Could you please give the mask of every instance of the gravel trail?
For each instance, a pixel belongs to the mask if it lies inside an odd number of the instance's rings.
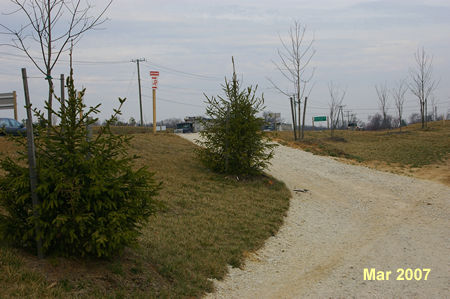
[[[391,298],[446,298],[450,293],[450,187],[437,183],[378,171],[364,167],[341,163],[331,158],[313,155],[307,152],[283,146],[278,146],[268,172],[277,179],[284,181],[289,189],[309,189],[307,193],[293,193],[288,214],[283,225],[277,235],[268,239],[264,247],[249,257],[243,269],[230,268],[229,273],[223,281],[215,281],[216,292],[207,295],[208,298],[301,298],[305,297],[320,298],[376,297]],[[422,279],[399,280],[399,269],[431,269],[426,282],[423,278],[425,271],[416,271],[417,277],[422,272]],[[389,278],[384,280],[364,280],[364,268],[374,268],[378,271],[391,271]],[[191,141],[199,137],[195,134],[184,134],[181,136]]]

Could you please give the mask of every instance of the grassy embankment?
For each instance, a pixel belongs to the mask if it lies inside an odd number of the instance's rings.
[[[429,123],[428,129],[422,130],[419,123],[402,128],[402,133],[398,129],[379,131],[357,131],[335,130],[334,138],[330,138],[330,131],[305,131],[305,140],[294,142],[292,132],[280,132],[270,133],[271,136],[282,144],[300,148],[315,154],[343,158],[375,168],[400,173],[416,175],[420,177],[434,179],[450,185],[450,124],[448,120],[444,126],[442,121]]]
[[[212,283],[208,278],[221,278],[225,275],[227,263],[237,267],[241,265],[244,257],[261,246],[266,238],[276,233],[288,208],[290,194],[284,184],[268,177],[242,181],[210,172],[197,162],[193,152],[195,145],[172,134],[135,134],[131,151],[141,156],[139,164],[149,166],[152,171],[156,171],[155,179],[164,182],[159,197],[166,205],[166,210],[157,213],[143,229],[138,247],[127,249],[123,255],[112,260],[87,260],[50,257],[40,261],[30,254],[0,242],[0,297],[146,297],[198,297],[206,291],[212,291]],[[4,138],[0,138],[0,151],[13,155],[14,147]]]

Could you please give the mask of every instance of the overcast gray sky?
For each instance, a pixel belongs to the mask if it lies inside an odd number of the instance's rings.
[[[306,123],[310,124],[311,116],[327,114],[329,98],[327,84],[331,81],[347,90],[344,102],[346,110],[350,110],[364,121],[379,108],[374,85],[386,82],[391,87],[400,79],[407,78],[409,69],[415,66],[414,53],[420,46],[433,55],[434,76],[440,82],[435,94],[438,103],[438,113],[446,113],[450,106],[450,0],[408,1],[308,0],[249,1],[241,0],[224,1],[178,0],[169,1],[143,0],[115,0],[106,15],[110,20],[103,25],[101,30],[87,32],[74,50],[76,86],[87,88],[86,105],[102,104],[100,118],[105,119],[116,105],[118,96],[127,98],[121,119],[127,121],[132,117],[139,119],[139,108],[136,64],[129,61],[138,58],[146,58],[146,62],[141,64],[144,120],[151,123],[152,117],[150,69],[160,71],[159,86],[157,92],[157,119],[202,115],[206,112],[203,93],[210,95],[220,95],[224,77],[231,77],[231,55],[235,58],[237,73],[246,85],[257,85],[265,98],[266,110],[281,112],[283,118],[289,122],[290,108],[288,98],[274,90],[267,78],[271,78],[284,89],[293,89],[278,72],[272,61],[278,62],[277,50],[281,47],[279,36],[285,39],[294,19],[307,26],[307,38],[315,37],[314,47],[317,51],[309,66],[317,69],[313,79],[315,86],[309,98]],[[0,92],[18,91],[20,108],[19,119],[26,117],[23,105],[23,87],[20,74],[20,67],[26,67],[30,77],[30,92],[33,105],[42,108],[46,95],[46,81],[20,51],[10,47],[0,46]],[[13,27],[24,22],[24,16],[18,13],[11,15],[1,15],[0,23]],[[408,92],[404,113],[408,115],[419,110],[418,101]],[[68,57],[63,57],[53,74],[68,73]],[[12,6],[8,0],[0,0],[0,9],[3,13],[11,11]],[[389,99],[390,114],[394,114],[393,98]],[[0,111],[0,116],[12,116],[12,111]],[[95,0],[95,5],[100,8],[107,1]],[[0,43],[8,41],[6,36],[0,36]]]

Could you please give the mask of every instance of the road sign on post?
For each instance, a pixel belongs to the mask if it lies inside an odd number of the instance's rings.
[[[0,110],[7,109],[14,109],[14,119],[17,120],[18,120],[17,113],[17,96],[15,91],[8,93],[0,93]]]
[[[314,129],[314,123],[317,122],[327,121],[327,128],[328,126],[328,120],[327,116],[316,116],[312,118],[312,125]]]
[[[157,89],[158,79],[157,77],[152,77],[152,89]]]
[[[320,121],[325,121],[327,120],[327,116],[318,116],[314,117],[314,120],[315,122]]]
[[[152,79],[152,85],[153,103],[153,133],[156,133],[156,92],[158,81],[159,71],[150,71],[150,75]]]
[[[150,75],[152,79],[152,89],[157,89],[158,80],[159,72],[160,71],[150,71]]]

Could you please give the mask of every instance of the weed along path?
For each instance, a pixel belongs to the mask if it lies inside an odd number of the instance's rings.
[[[284,224],[276,236],[269,238],[262,249],[249,256],[243,269],[230,268],[229,273],[223,281],[215,281],[216,293],[206,295],[212,298],[246,298],[353,297],[384,297],[445,298],[450,292],[450,188],[441,184],[378,171],[359,166],[344,164],[327,157],[315,156],[307,152],[279,145],[275,150],[275,155],[268,173],[285,182],[289,189],[307,189],[307,192],[293,192],[290,207]],[[194,134],[184,134],[185,138],[193,140],[199,137]]]

